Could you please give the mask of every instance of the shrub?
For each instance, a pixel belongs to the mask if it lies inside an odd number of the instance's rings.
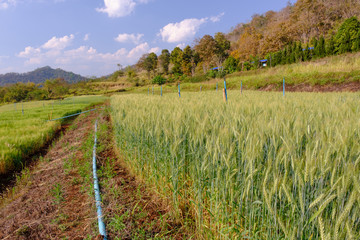
[[[161,85],[165,83],[166,81],[166,80],[163,76],[159,75],[158,75],[154,77],[152,81],[153,84],[156,84]]]

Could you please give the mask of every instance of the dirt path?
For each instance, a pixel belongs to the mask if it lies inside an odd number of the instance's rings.
[[[26,186],[21,189],[8,200],[9,204],[4,204],[0,210],[0,239],[58,239],[64,237],[68,237],[68,239],[83,239],[89,235],[94,235],[91,230],[91,226],[95,213],[91,212],[93,203],[85,191],[81,190],[78,171],[74,168],[68,167],[74,163],[81,164],[90,159],[84,159],[81,149],[82,142],[87,136],[93,132],[93,121],[99,113],[97,112],[92,112],[76,119],[73,124],[59,140],[53,145],[49,151],[27,177]]]
[[[104,216],[109,239],[147,239],[151,238],[162,239],[185,239],[187,235],[181,224],[172,217],[171,210],[166,203],[140,181],[130,174],[115,152],[109,115],[103,112],[91,112],[78,117],[59,139],[53,143],[47,154],[39,160],[37,165],[29,172],[25,172],[12,193],[0,203],[0,239],[103,239],[98,234],[96,213],[93,193],[92,166],[91,168],[94,127],[95,119],[99,119],[98,148],[98,158],[100,185],[102,191]]]

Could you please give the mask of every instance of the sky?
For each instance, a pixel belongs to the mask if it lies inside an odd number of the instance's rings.
[[[23,73],[45,66],[59,68],[89,77],[107,75],[118,70],[118,64],[125,66],[135,64],[144,53],[154,52],[159,55],[162,49],[172,50],[177,46],[183,48],[187,45],[194,46],[194,38],[200,38],[206,34],[214,35],[217,31],[227,33],[239,23],[249,22],[254,14],[262,14],[269,10],[279,11],[288,4],[289,0],[259,0],[255,1],[243,0],[223,0],[219,1],[209,0],[0,0],[0,74],[11,72]]]

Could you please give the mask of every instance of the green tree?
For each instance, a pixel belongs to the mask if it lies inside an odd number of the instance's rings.
[[[189,76],[192,74],[192,61],[194,52],[193,51],[189,45],[184,48],[182,56],[181,68],[183,73]]]
[[[217,34],[216,32],[214,39],[216,43],[215,58],[215,63],[217,66],[218,67],[222,66],[223,61],[229,56],[228,51],[230,48],[230,41],[226,38],[224,34],[220,32],[218,32]]]
[[[117,70],[119,71],[115,71],[109,78],[110,81],[112,81],[116,82],[120,77],[124,76],[124,74],[123,70]]]
[[[6,92],[6,91],[4,87],[0,87],[0,102],[4,102],[5,100],[4,99]]]
[[[200,61],[200,56],[197,52],[193,50],[193,53],[191,61],[191,72],[193,77],[195,74],[196,68],[198,65]]]
[[[232,73],[238,70],[239,60],[233,57],[234,56],[230,56],[224,61],[223,65],[224,69],[227,73]]]
[[[356,51],[357,47],[356,44],[360,35],[360,23],[356,17],[351,17],[344,21],[344,22],[340,27],[336,35],[334,40],[335,42],[335,52],[339,54],[351,51]]]
[[[153,84],[156,84],[161,85],[165,83],[166,81],[166,80],[163,76],[159,75],[158,75],[154,77],[152,81]]]
[[[130,66],[127,66],[125,69],[125,73],[127,77],[130,81],[134,80],[137,76],[136,72],[134,68]]]
[[[179,47],[175,47],[171,53],[170,57],[170,61],[173,65],[171,72],[175,74],[180,74],[181,76],[182,72],[181,68],[182,62],[182,58],[183,52]]]
[[[314,37],[311,42],[311,45],[312,43],[314,49],[313,52],[313,56],[314,58],[319,57],[318,41],[315,37]]]
[[[295,56],[296,48],[296,42],[292,42],[290,45],[290,63],[295,63],[296,61],[296,54]]]
[[[317,51],[317,55],[322,58],[323,57],[327,56],[326,55],[325,44],[325,38],[322,36],[321,35],[318,42]]]
[[[209,35],[204,35],[200,40],[196,40],[197,44],[195,46],[195,51],[199,54],[200,58],[203,63],[203,69],[204,73],[208,70],[218,49],[217,47],[217,43],[213,37]]]
[[[352,50],[355,51],[353,52],[358,51],[360,50],[360,35],[354,42],[353,41]],[[359,31],[359,36],[360,34],[360,33]]]
[[[281,64],[286,64],[287,63],[288,55],[287,48],[284,48],[281,52]]]
[[[162,66],[163,73],[168,74],[170,61],[170,53],[167,49],[163,49],[161,55],[159,57],[159,61],[161,68]]]
[[[272,66],[280,65],[282,60],[282,54],[281,50],[279,51],[278,51],[273,54],[272,61]]]
[[[335,47],[334,36],[330,36],[332,37],[327,41],[326,48],[326,55],[328,55],[329,56],[334,54],[335,52]]]
[[[309,44],[308,43],[303,51],[303,60],[306,61],[310,60],[311,58],[311,53],[309,48]]]
[[[17,102],[22,101],[28,99],[28,96],[29,92],[36,90],[36,86],[34,83],[30,82],[25,84],[20,82],[19,83],[13,84],[7,87],[4,94],[3,99],[6,102]]]
[[[51,98],[62,97],[69,92],[69,84],[62,78],[58,78],[56,79],[49,79],[44,82],[44,89],[47,93],[47,98]]]
[[[157,68],[158,60],[157,55],[153,52],[149,54],[148,55],[145,59],[143,63],[143,64],[144,69],[148,72],[149,78],[150,76],[151,71],[155,74]]]
[[[303,61],[303,51],[301,42],[298,42],[296,45],[295,55],[296,61],[296,62],[300,62]]]

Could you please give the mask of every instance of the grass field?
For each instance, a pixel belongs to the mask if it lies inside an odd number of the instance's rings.
[[[24,157],[31,155],[43,147],[54,135],[56,131],[61,125],[61,121],[57,121],[47,122],[50,118],[53,119],[77,112],[93,104],[99,103],[104,101],[106,97],[98,96],[85,96],[81,97],[68,98],[61,101],[46,101],[30,102],[4,105],[0,107],[0,174],[6,173],[20,166]]]
[[[308,62],[286,65],[277,66],[273,68],[261,69],[261,70],[237,73],[228,76],[229,87],[239,88],[239,83],[242,79],[244,86],[248,89],[256,89],[270,85],[274,85],[281,86],[283,77],[285,77],[287,84],[292,85],[301,84],[303,83],[311,85],[320,85],[353,82],[360,82],[360,73],[359,69],[360,65],[360,53],[353,53],[351,54],[346,54],[338,56],[333,56],[315,60]]]
[[[333,56],[301,63],[297,63],[288,65],[281,65],[271,68],[267,68],[233,73],[226,76],[227,86],[230,89],[240,89],[242,81],[243,89],[252,90],[263,88],[270,85],[273,86],[273,90],[281,90],[283,78],[286,80],[286,85],[295,85],[306,84],[312,86],[318,86],[349,83],[356,83],[360,82],[360,53],[350,53],[337,56]],[[213,79],[205,82],[190,83],[188,82],[181,83],[181,89],[187,91],[198,92],[201,85],[203,90],[215,90],[217,82],[219,87],[223,86],[223,79]],[[152,86],[146,86],[134,88],[129,87],[125,90],[135,93],[147,93],[149,88],[151,94]],[[162,89],[166,93],[172,93],[177,92],[177,82],[165,84]],[[155,85],[156,94],[160,92],[160,87]]]
[[[284,98],[281,93],[251,92],[247,91],[241,96],[238,91],[229,91],[229,101],[225,104],[222,99],[222,92],[214,92],[183,93],[180,99],[174,94],[167,94],[162,97],[143,94],[138,94],[115,96],[111,97],[112,115],[118,148],[122,150],[128,165],[173,202],[174,212],[184,224],[189,219],[195,219],[198,238],[237,239],[360,239],[360,95],[356,93],[288,93]]]

